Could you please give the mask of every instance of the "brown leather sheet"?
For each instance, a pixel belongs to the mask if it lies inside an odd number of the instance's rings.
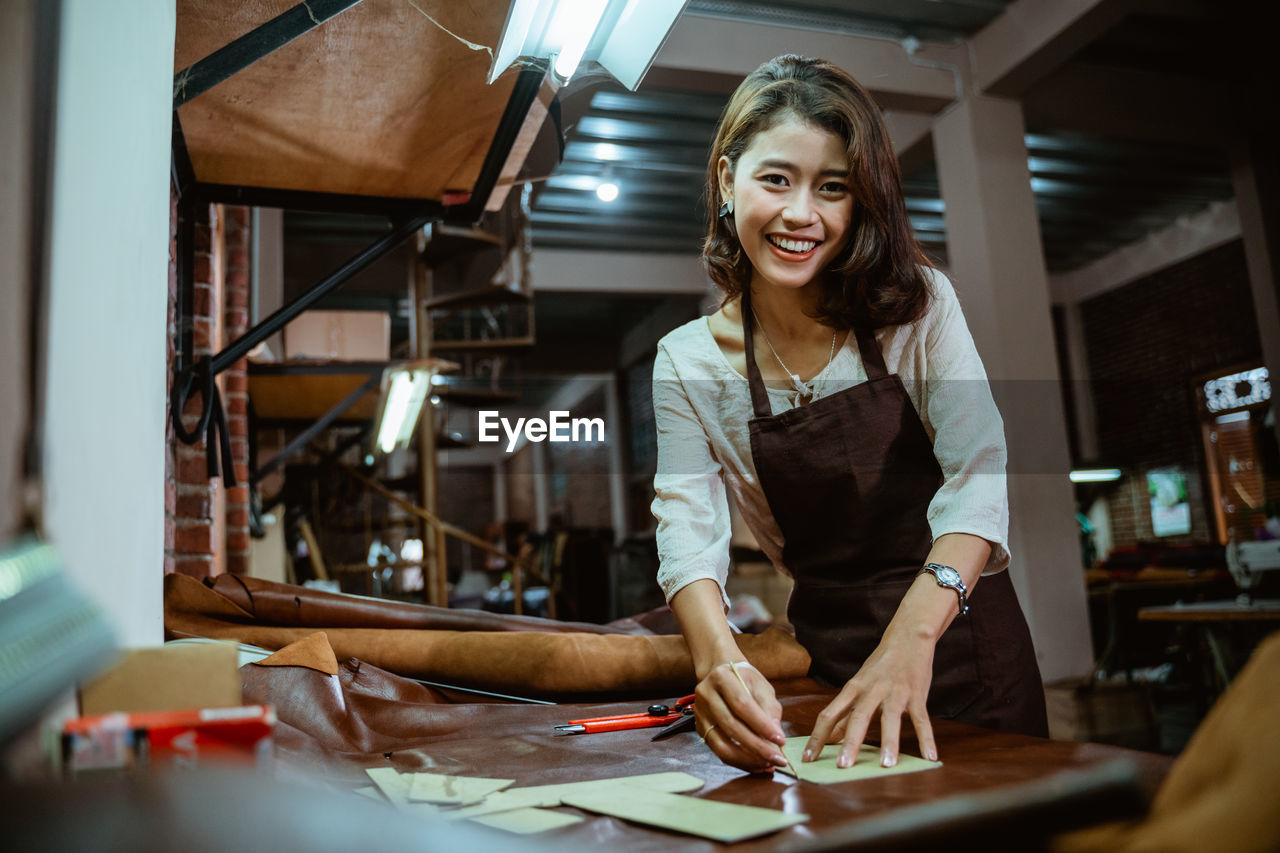
[[[165,625],[168,636],[231,639],[269,649],[280,649],[323,628],[338,659],[355,658],[404,676],[502,692],[538,696],[628,695],[645,691],[675,694],[691,692],[695,682],[691,659],[682,636],[619,632],[644,630],[633,624],[611,632],[564,630],[555,622],[490,614],[448,615],[453,612],[401,603],[386,607],[388,627],[377,627],[385,603],[367,599],[344,600],[296,587],[252,589],[248,584],[223,587],[236,593],[231,596],[182,575],[171,574],[165,578]],[[739,646],[750,661],[769,678],[803,677],[809,667],[809,655],[788,633],[772,628],[761,635],[740,635]],[[442,629],[403,626],[417,619],[421,625],[466,624],[448,619],[474,619],[484,628]],[[493,619],[508,620],[500,631],[493,628]]]
[[[649,627],[656,617],[648,614],[620,620],[604,625],[447,608],[334,593],[244,576],[224,574],[213,579],[210,588],[246,612],[247,619],[261,624],[285,627],[341,628],[402,628],[469,631],[538,631],[564,633],[627,634],[666,633]],[[184,579],[172,583],[189,586]]]
[[[1119,758],[1133,763],[1147,794],[1153,792],[1169,762],[1164,758],[1101,745],[1059,742],[993,732],[942,720],[934,721],[944,767],[928,772],[833,785],[802,783],[783,775],[751,776],[720,763],[694,733],[683,733],[654,744],[651,729],[572,737],[554,735],[552,726],[572,718],[630,712],[673,696],[658,691],[639,701],[590,705],[447,704],[444,694],[358,661],[344,659],[333,677],[306,665],[244,666],[241,671],[246,701],[274,704],[278,712],[277,756],[283,769],[346,788],[367,784],[364,768],[392,766],[403,772],[426,771],[516,779],[520,786],[679,770],[701,777],[707,783],[696,796],[809,814],[810,822],[761,839],[734,845],[735,851],[796,850],[838,839],[850,849],[868,849],[847,835],[881,817],[890,821],[899,809],[926,808],[924,816],[913,813],[906,830],[889,828],[889,835],[929,835],[936,850],[939,839],[975,837],[953,806],[955,796],[999,795],[1015,806],[1025,786],[1050,783],[1067,773],[1095,768]],[[705,851],[723,848],[695,838],[643,828],[608,817],[585,815],[584,822],[537,836],[537,840],[570,849]],[[834,693],[805,678],[775,681],[784,709],[784,728],[788,735],[808,734],[817,715]],[[1076,826],[1103,818],[1064,807],[1054,817],[1058,826]],[[1010,849],[1004,844],[1027,839],[1025,834],[1006,834],[983,845],[988,850]],[[504,842],[518,846],[520,838],[503,835]],[[916,744],[908,738],[903,750],[915,752]],[[322,651],[312,638],[311,654]],[[928,833],[918,821],[932,822]]]

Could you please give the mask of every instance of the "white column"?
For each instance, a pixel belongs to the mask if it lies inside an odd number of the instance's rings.
[[[498,522],[506,522],[508,518],[507,478],[508,474],[505,460],[500,460],[492,465],[493,477],[493,519]]]
[[[250,323],[255,324],[273,313],[284,304],[283,254],[284,250],[283,210],[276,208],[253,208],[252,286],[253,294],[250,306]],[[283,335],[278,332],[265,340],[265,345],[276,360],[284,360]]]
[[[542,442],[529,442],[527,446],[532,454],[533,470],[533,480],[535,507],[535,532],[545,532],[549,526],[549,488],[546,444]]]
[[[169,229],[169,176],[175,7],[173,1],[132,5],[126,14],[115,4],[78,0],[63,4],[54,152],[44,458],[45,531],[61,552],[70,575],[104,608],[124,646],[148,646],[162,642],[162,601],[166,383],[165,351]]]
[[[934,144],[946,216],[950,267],[959,297],[1003,415],[1009,451],[1011,575],[1034,637],[1041,671],[1045,681],[1084,676],[1090,671],[1092,658],[1083,574],[1076,530],[1074,498],[1067,474],[1070,462],[1054,344],[1048,279],[1027,163],[1022,112],[1017,101],[973,95],[938,118],[934,126]]]
[[[1098,461],[1098,445],[1096,415],[1081,307],[1080,302],[1072,302],[1063,306],[1063,312],[1069,376],[1063,378],[1069,382],[1075,409],[1074,413],[1079,459],[1086,461]]]
[[[609,486],[611,506],[611,522],[614,532],[615,544],[623,542],[627,534],[629,511],[625,461],[621,430],[622,416],[618,388],[618,374],[615,373],[604,385],[606,434],[609,456]]]

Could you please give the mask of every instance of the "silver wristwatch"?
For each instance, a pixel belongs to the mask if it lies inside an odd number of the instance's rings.
[[[959,598],[959,615],[966,615],[970,611],[967,602],[967,588],[957,570],[951,567],[934,563],[928,563],[922,567],[918,575],[927,572],[934,576],[938,586],[954,590]]]

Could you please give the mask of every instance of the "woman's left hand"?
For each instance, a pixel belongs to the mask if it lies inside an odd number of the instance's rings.
[[[924,757],[936,762],[937,752],[926,706],[931,681],[934,645],[931,639],[886,634],[877,648],[831,703],[818,715],[814,729],[804,751],[804,762],[816,759],[825,745],[843,739],[843,746],[837,759],[837,767],[849,767],[854,763],[872,720],[879,716],[881,737],[881,766],[892,767],[897,763],[902,719],[904,713],[909,717]]]

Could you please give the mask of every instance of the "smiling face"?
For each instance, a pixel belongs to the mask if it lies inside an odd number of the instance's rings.
[[[722,200],[731,200],[737,236],[752,267],[752,286],[774,286],[799,289],[811,283],[826,271],[848,241],[854,201],[849,186],[845,145],[837,135],[808,123],[788,111],[769,128],[756,134],[734,165],[722,156],[717,167]]]

